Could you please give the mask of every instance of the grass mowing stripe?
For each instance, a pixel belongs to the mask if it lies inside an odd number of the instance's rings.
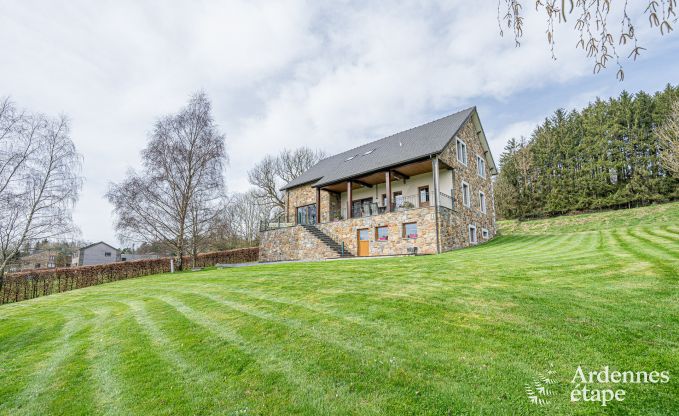
[[[49,396],[50,383],[53,382],[56,373],[66,358],[73,353],[76,348],[72,340],[75,335],[82,330],[85,326],[81,319],[78,319],[73,315],[66,317],[66,322],[62,329],[60,336],[52,342],[56,347],[46,360],[42,361],[39,366],[33,374],[32,380],[16,398],[13,409],[10,409],[12,413],[19,415],[26,414],[28,415],[46,413],[46,409],[49,401],[44,398]]]
[[[510,237],[506,237],[500,236],[499,239],[503,239],[507,238],[512,239],[509,241],[515,241],[510,248],[508,248],[500,244],[507,241],[498,241],[495,245],[490,247],[497,249],[502,252],[502,255],[507,255],[534,251],[536,247],[549,242],[552,241],[552,236],[521,235],[518,239],[514,236]],[[517,243],[516,240],[521,241],[521,243]],[[476,246],[481,247],[483,246]]]
[[[278,334],[283,334],[288,345],[302,345],[317,344],[324,354],[314,359],[307,356],[303,350],[287,347],[283,349],[286,359],[298,363],[299,368],[308,373],[314,373],[318,380],[325,379],[323,372],[314,371],[313,368],[324,368],[337,362],[342,362],[343,371],[334,375],[333,379],[323,384],[331,391],[343,385],[342,390],[336,394],[341,395],[343,407],[351,407],[355,401],[351,398],[355,395],[348,388],[353,385],[359,386],[364,392],[379,389],[380,384],[392,384],[395,376],[402,377],[397,373],[391,375],[392,367],[400,363],[408,363],[409,359],[400,356],[403,346],[398,343],[385,343],[382,353],[378,348],[363,347],[363,351],[358,349],[347,352],[341,352],[324,345],[329,342],[318,339],[312,343],[307,335],[308,331],[297,331],[277,324],[272,326],[268,324],[246,323],[236,324],[240,321],[230,314],[219,320],[227,320],[234,331],[241,333],[247,328],[249,332],[248,341],[250,345],[257,345],[266,350],[272,351],[269,344],[273,347],[281,341]],[[402,367],[400,371],[412,378],[417,378],[423,392],[427,391],[430,399],[440,395],[439,386],[447,382],[447,378],[442,379],[437,374]],[[203,306],[213,312],[220,309],[209,303]],[[370,338],[370,334],[356,334],[356,337]],[[397,386],[392,385],[390,390],[398,392]],[[440,363],[431,368],[440,368]],[[345,349],[345,345],[339,344],[340,348]],[[361,374],[360,378],[351,374]],[[262,313],[257,315],[258,318],[263,317]],[[333,346],[338,343],[330,341]],[[425,379],[422,374],[428,374]],[[195,296],[184,296],[191,298]],[[191,299],[199,301],[202,299]],[[385,362],[387,367],[385,372]]]
[[[674,226],[663,226],[665,227],[661,227],[661,229],[675,235],[679,235],[679,228],[675,228]]]
[[[119,336],[115,341],[119,352],[120,360],[126,364],[115,369],[121,382],[126,405],[133,414],[145,414],[152,413],[175,414],[183,412],[194,414],[199,412],[200,408],[199,404],[192,400],[191,387],[184,383],[164,358],[164,354],[153,347],[153,341],[148,334],[135,318],[132,309],[126,305],[124,313],[116,322],[115,330]],[[152,384],[165,393],[162,397],[152,393],[145,387]]]
[[[87,355],[92,329],[91,316],[86,326],[73,337],[77,340],[74,350],[63,362],[51,383],[50,389],[52,393],[47,401],[49,405],[47,413],[58,415],[95,414],[94,386],[90,369],[92,364]]]
[[[646,262],[652,265],[657,270],[661,272],[665,276],[677,278],[677,275],[675,270],[660,259],[655,256],[637,248],[638,246],[634,247],[620,235],[620,230],[615,230],[612,234],[613,239],[616,241],[621,248],[631,254],[638,259]],[[632,238],[627,229],[627,235]]]
[[[526,235],[526,244],[519,249],[506,251],[499,250],[493,255],[499,257],[526,256],[534,256],[540,253],[546,253],[563,244],[564,236],[550,235],[544,238],[534,235]],[[486,258],[490,255],[484,250],[480,256]],[[478,248],[484,248],[481,244]]]
[[[40,370],[42,362],[49,359],[62,333],[65,323],[65,313],[51,311],[47,308],[28,308],[32,313],[24,315],[14,312],[22,310],[27,311],[25,307],[19,308],[13,306],[7,310],[13,311],[7,316],[3,315],[0,319],[0,380],[5,381],[0,383],[0,414],[4,414],[7,410],[12,407],[16,397],[29,385],[34,374]]]
[[[95,384],[94,399],[97,413],[108,415],[127,415],[132,414],[130,410],[126,408],[123,401],[124,397],[121,383],[115,371],[116,367],[124,365],[119,356],[120,351],[116,343],[112,341],[110,330],[106,324],[115,320],[119,315],[119,311],[122,305],[109,303],[102,305],[97,305],[97,308],[92,310],[95,315],[91,337],[91,348],[88,354],[92,362],[92,377]],[[117,308],[118,313],[114,314]]]
[[[280,317],[272,313],[267,312],[242,303],[236,302],[214,294],[191,292],[182,292],[191,294],[195,296],[207,298],[215,302],[240,312],[257,318],[286,326],[292,333],[296,332],[310,336],[316,339],[321,343],[327,344],[353,354],[368,354],[374,356],[384,355],[382,349],[376,345],[366,343],[357,336],[364,335],[366,331],[361,327],[358,335],[355,331],[350,331],[346,326],[327,319],[319,319],[318,315],[313,316],[313,320],[302,320],[291,318],[289,311],[275,311],[286,317]],[[345,331],[349,335],[344,335]]]
[[[670,233],[665,232],[660,229],[651,229],[647,227],[642,228],[644,233],[657,238],[665,242],[671,246],[676,245],[679,249],[679,236],[676,236]]]
[[[279,295],[273,296],[261,291],[230,288],[220,288],[221,291],[240,295],[256,300],[264,301],[279,305],[283,307],[290,307],[299,308],[315,314],[320,314],[343,321],[350,325],[358,325],[365,328],[369,328],[373,331],[380,331],[383,336],[396,336],[403,335],[403,331],[398,328],[385,328],[380,323],[366,319],[366,317],[358,314],[349,312],[343,313],[337,309],[326,306],[320,302],[313,304],[295,299]]]
[[[195,364],[195,362],[190,362],[181,354],[177,352],[176,346],[157,325],[150,317],[146,309],[145,301],[137,299],[127,302],[138,325],[146,331],[154,351],[158,351],[163,360],[172,368],[171,373],[176,375],[186,390],[192,393],[189,396],[190,407],[195,411],[207,407],[214,407],[212,402],[205,403],[205,397],[193,393],[198,390],[204,390],[207,385],[213,385],[221,380],[218,373],[206,371]]]
[[[271,407],[272,403],[278,405],[278,412],[285,408],[291,414],[303,412],[305,408],[300,406],[286,406],[286,397],[294,397],[296,393],[281,376],[273,376],[260,372],[255,360],[239,349],[205,328],[188,319],[169,304],[155,298],[148,298],[145,302],[148,307],[147,313],[154,324],[164,335],[172,346],[174,353],[180,356],[193,368],[192,372],[203,380],[193,386],[192,393],[203,398],[204,405],[201,409],[203,413],[248,414],[248,409],[257,408],[264,414],[276,413],[276,407]]]
[[[355,407],[358,399],[350,386],[359,386],[364,393],[381,389],[380,384],[390,381],[389,373],[383,375],[384,363],[390,359],[384,356],[384,351],[380,354],[378,349],[365,348],[363,352],[358,349],[346,351],[346,345],[309,336],[308,331],[292,331],[284,324],[276,322],[252,322],[240,318],[241,314],[225,313],[212,305],[216,302],[185,295],[180,302],[187,306],[186,301],[200,302],[201,307],[212,312],[210,323],[227,322],[230,328],[230,334],[238,334],[238,338],[234,340],[246,350],[250,351],[265,368],[280,367],[280,363],[285,363],[283,367],[287,380],[304,380],[295,382],[296,386],[307,384],[310,376],[313,375],[315,384],[322,386],[326,396],[336,396],[336,405],[343,409],[340,413],[357,411]],[[312,345],[325,353],[319,356],[311,357],[304,351]],[[341,361],[343,372],[328,372],[327,368],[332,368]],[[431,389],[431,380],[423,379],[420,382],[423,389],[427,386]],[[397,386],[392,386],[389,395],[398,394]],[[370,406],[376,406],[379,402],[377,396],[371,401]],[[188,306],[196,312],[203,313],[194,307]],[[279,344],[285,340],[285,347],[281,348]],[[306,345],[302,350],[295,345]],[[366,338],[370,334],[357,334]],[[410,377],[419,377],[413,372]],[[262,362],[264,356],[266,361]]]
[[[647,233],[643,230],[635,230],[629,229],[628,234],[633,237],[646,243],[644,246],[646,246],[655,251],[659,253],[662,257],[668,258],[679,259],[679,251],[669,249],[664,245],[662,241],[660,242],[652,238],[653,236]]]
[[[259,345],[251,344],[234,331],[223,325],[217,323],[201,312],[189,307],[182,302],[172,297],[166,296],[158,296],[159,299],[175,308],[180,313],[196,324],[207,329],[219,337],[231,343],[245,353],[253,356],[257,361],[261,371],[280,372],[288,382],[304,393],[304,400],[317,414],[321,414],[328,410],[321,407],[313,398],[327,395],[326,389],[320,385],[319,380],[311,379],[308,374],[295,368],[292,363],[280,357],[273,351],[265,349]]]
[[[582,254],[587,256],[591,253],[585,248],[584,244],[592,245],[595,237],[589,233],[575,233],[573,234],[565,235],[558,238],[556,247],[560,247],[558,250],[544,251],[537,251],[530,253],[526,253],[523,258],[535,262],[542,262],[562,264],[563,259],[576,259],[578,255]]]
[[[481,244],[484,250],[488,250],[488,254],[495,254],[501,252],[506,254],[505,250],[512,251],[522,251],[530,248],[531,245],[535,244],[536,240],[547,239],[549,237],[545,237],[530,235],[514,235],[508,236],[500,235],[488,242]],[[470,250],[474,247],[471,247],[466,250]],[[508,244],[510,248],[506,248]]]
[[[633,253],[629,252],[623,248],[613,234],[614,230],[612,229],[600,230],[605,240],[604,251],[610,258],[608,266],[609,270],[607,274],[630,273],[637,273],[647,268],[652,267],[651,263],[634,261],[638,258]]]

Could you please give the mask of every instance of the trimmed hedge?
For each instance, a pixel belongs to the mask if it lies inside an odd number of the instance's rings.
[[[99,265],[64,268],[35,270],[12,273],[5,275],[0,297],[0,304],[11,303],[43,296],[120,280],[161,273],[170,272],[170,257],[156,259],[148,259]],[[258,261],[259,247],[202,253],[197,256],[196,267],[209,267],[219,263],[237,263]],[[191,267],[191,257],[187,256],[183,259],[186,266]]]

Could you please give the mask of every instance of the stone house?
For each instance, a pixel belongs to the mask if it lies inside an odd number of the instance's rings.
[[[102,241],[102,242],[95,243],[81,248],[72,254],[71,266],[76,266],[95,265],[113,263],[121,260],[120,251],[114,247]]]
[[[368,256],[414,254],[435,254],[479,243],[494,238],[496,231],[492,176],[498,173],[475,106],[440,119],[381,139],[324,159],[284,186],[286,207],[280,220],[261,225],[260,261],[273,261],[303,259],[320,259],[344,256]]]

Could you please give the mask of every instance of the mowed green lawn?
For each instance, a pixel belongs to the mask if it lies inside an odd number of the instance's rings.
[[[639,209],[520,223],[503,222],[503,235],[490,243],[437,256],[283,264],[146,277],[108,284],[0,307],[0,414],[234,414],[342,414],[679,414],[679,203]],[[602,407],[597,403],[570,403],[571,380],[578,365],[590,370],[670,371],[671,379],[667,384],[626,384],[625,400]],[[543,376],[553,378],[546,404],[531,404],[524,387]]]

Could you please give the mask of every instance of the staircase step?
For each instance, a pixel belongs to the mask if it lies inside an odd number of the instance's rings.
[[[344,249],[344,254],[342,251],[342,246],[337,242],[321,230],[315,226],[311,225],[302,225],[303,228],[323,243],[330,249],[336,253],[341,257],[354,257],[347,249]]]

